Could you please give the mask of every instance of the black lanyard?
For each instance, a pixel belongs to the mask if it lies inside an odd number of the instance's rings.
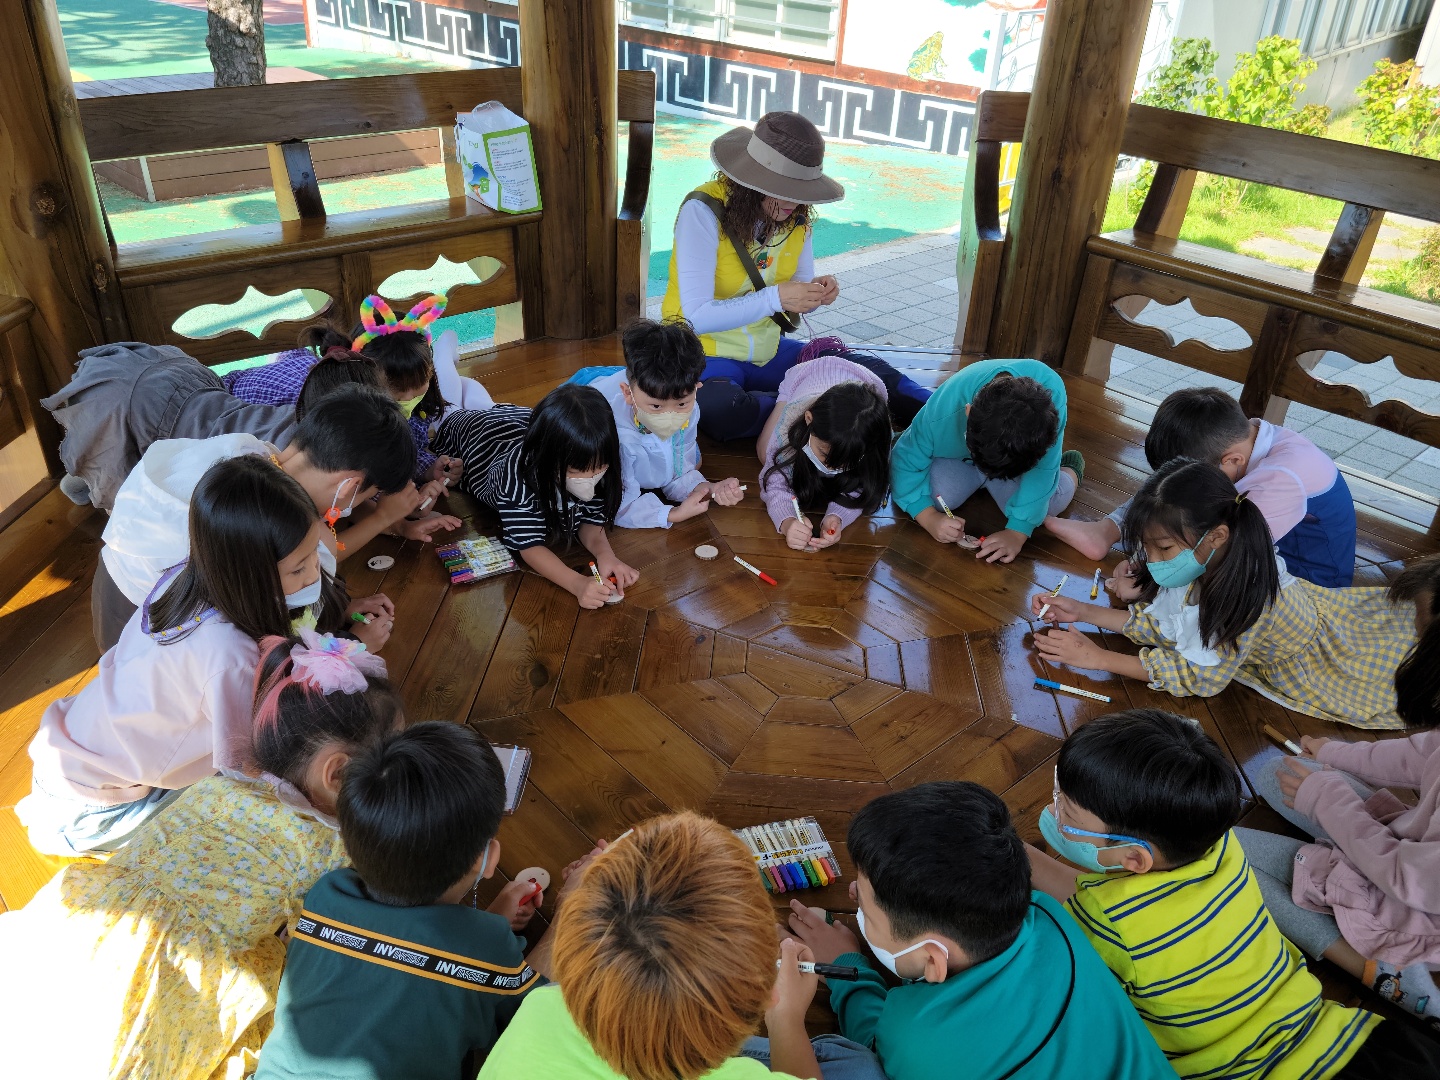
[[[1057,1032],[1067,1013],[1074,991],[1077,970],[1073,947],[1060,924],[1048,910],[1032,901],[1031,905],[1046,915],[1055,926],[1067,948],[1070,960],[1070,979],[1066,994],[1059,1013],[1044,1037],[1039,1043],[1022,1061],[1000,1076],[995,1080],[1008,1080],[1032,1062],[1045,1047]]]

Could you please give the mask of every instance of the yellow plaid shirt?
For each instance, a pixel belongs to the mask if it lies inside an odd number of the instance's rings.
[[[1384,588],[1323,588],[1302,579],[1288,579],[1275,601],[1231,649],[1219,649],[1219,663],[1208,666],[1188,661],[1165,636],[1146,604],[1134,604],[1122,633],[1144,647],[1139,654],[1154,687],[1177,696],[1215,696],[1234,680],[1297,712],[1368,729],[1398,729],[1404,727],[1397,714],[1393,680],[1397,666],[1415,642],[1413,603],[1390,604]]]

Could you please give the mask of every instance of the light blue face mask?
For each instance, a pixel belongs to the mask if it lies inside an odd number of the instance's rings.
[[[1158,587],[1169,589],[1186,587],[1203,575],[1208,564],[1214,554],[1214,548],[1208,555],[1205,563],[1199,562],[1192,547],[1167,560],[1146,562],[1146,567]],[[1210,530],[1205,531],[1194,546],[1198,547]]]
[[[822,461],[807,439],[802,451],[816,469],[824,476],[833,478],[842,474],[843,470],[830,468]]]
[[[286,594],[284,598],[287,609],[307,608],[314,604],[320,599],[323,583],[323,573],[311,584],[294,593]]]
[[[1100,850],[1139,845],[1154,854],[1150,844],[1135,837],[1090,831],[1060,824],[1054,810],[1060,795],[1057,768],[1054,782],[1052,806],[1044,808],[1040,814],[1039,825],[1043,837],[1064,859],[1094,872],[1107,873],[1123,870],[1122,866],[1107,866],[1100,863],[1098,857]],[[1099,846],[1072,838],[1076,836],[1116,842]]]

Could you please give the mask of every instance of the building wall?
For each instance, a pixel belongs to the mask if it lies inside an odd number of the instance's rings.
[[[703,36],[670,32],[683,26],[697,0],[620,0],[620,15],[635,16],[620,27],[620,65],[626,69],[652,69],[657,74],[657,106],[664,111],[749,124],[771,109],[790,109],[808,116],[829,137],[957,155],[967,153],[976,96],[985,89],[1029,90],[1039,47],[1047,0],[849,0],[833,4],[829,38],[805,46],[805,31],[796,31],[795,54],[752,47],[755,31],[733,32],[722,19]],[[497,0],[306,0],[307,27],[312,45],[431,58],[469,66],[511,66],[519,63],[522,46],[515,7]],[[1173,32],[1173,13],[1181,0],[1155,0],[1141,72],[1164,61]],[[700,5],[721,10],[729,0],[708,0]]]
[[[1308,55],[1318,63],[1316,71],[1308,78],[1301,104],[1318,103],[1339,109],[1354,103],[1354,88],[1373,71],[1374,64],[1381,59],[1400,60],[1413,57],[1434,0],[1184,0],[1175,36],[1210,38],[1220,56],[1216,73],[1223,82],[1231,76],[1237,54],[1252,51],[1257,40],[1273,34],[1299,39]]]

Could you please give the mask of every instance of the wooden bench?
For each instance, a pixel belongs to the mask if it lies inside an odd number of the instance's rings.
[[[1108,379],[1110,350],[1118,343],[1243,384],[1241,401],[1249,415],[1279,419],[1292,400],[1440,446],[1440,420],[1396,399],[1373,403],[1357,388],[1317,380],[1308,372],[1323,351],[1336,351],[1366,365],[1391,357],[1402,375],[1440,381],[1440,307],[1358,285],[1386,210],[1440,223],[1440,162],[1211,118],[1131,105],[1121,153],[1159,165],[1134,227],[1088,239],[1085,276],[1063,365],[1071,373]],[[1196,176],[1202,172],[1323,196],[1345,203],[1326,248],[1311,273],[1177,239]],[[998,212],[998,146],[1022,138],[1028,95],[988,93],[980,95],[961,243],[962,349],[984,354],[1005,245]],[[1170,306],[1187,298],[1199,314],[1227,318],[1246,330],[1250,344],[1222,350],[1192,338],[1175,343],[1164,330],[1134,321],[1149,300]]]
[[[333,312],[343,323],[355,319],[360,301],[398,271],[430,269],[439,259],[470,266],[482,281],[449,288],[449,315],[498,308],[497,341],[538,336],[539,263],[537,224],[542,212],[515,215],[493,212],[465,195],[464,180],[454,157],[454,117],[483,101],[497,100],[524,116],[519,69],[472,70],[95,98],[78,102],[92,162],[243,146],[266,145],[281,221],[117,246],[114,259],[132,338],[180,346],[209,365],[294,347],[299,329],[317,316],[271,323],[257,336],[237,328],[209,338],[192,338],[175,329],[176,321],[198,305],[232,305],[252,286],[271,297],[301,288],[328,296],[317,315]],[[440,128],[449,197],[374,210],[328,214],[318,185],[310,141]],[[630,149],[622,209],[616,225],[619,257],[616,309],[623,319],[641,313],[648,275],[645,212],[648,201],[654,121],[654,74],[648,71],[619,72],[619,119],[630,123]],[[388,296],[396,308],[418,297]]]

